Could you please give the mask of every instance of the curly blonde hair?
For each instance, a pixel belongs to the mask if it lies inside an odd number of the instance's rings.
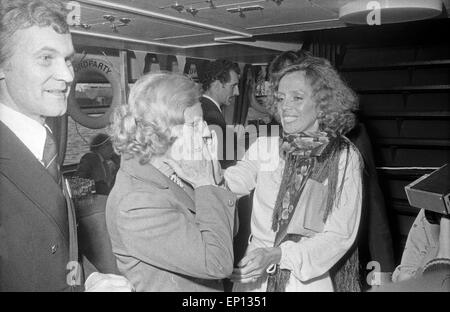
[[[348,132],[355,126],[357,119],[355,113],[358,109],[358,98],[356,94],[346,83],[330,63],[329,61],[323,58],[308,55],[298,60],[300,61],[281,70],[274,89],[278,89],[278,85],[281,78],[290,73],[300,71],[304,72],[306,78],[310,84],[312,89],[312,97],[317,106],[318,112],[318,118],[320,130],[326,132],[332,136],[344,135]]]
[[[129,157],[139,157],[140,164],[145,164],[155,155],[164,155],[176,138],[171,135],[171,127],[184,123],[184,109],[198,103],[200,94],[199,87],[187,77],[179,74],[164,72],[144,75],[136,81],[130,92],[128,103],[120,105],[113,112],[111,130],[112,139],[116,152]]]

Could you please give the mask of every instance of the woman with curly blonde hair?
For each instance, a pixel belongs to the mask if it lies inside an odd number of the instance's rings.
[[[356,124],[354,112],[358,107],[356,95],[343,81],[326,59],[305,55],[297,64],[285,68],[280,72],[275,85],[274,94],[283,129],[283,137],[261,137],[250,147],[245,156],[237,165],[226,170],[225,179],[229,188],[240,197],[254,190],[251,224],[251,234],[245,255],[233,272],[234,291],[334,291],[330,270],[343,258],[353,245],[358,231],[361,211],[361,160],[357,150],[344,135]],[[348,290],[359,291],[357,255],[352,255],[345,265],[339,281],[347,284]]]
[[[156,73],[143,76],[136,82],[131,90],[128,103],[115,108],[112,127],[112,138],[116,151],[121,154],[121,166],[116,178],[116,182],[107,200],[106,214],[107,224],[118,268],[131,282],[138,291],[223,291],[221,279],[230,275],[233,267],[232,240],[235,196],[231,192],[217,186],[214,171],[219,165],[212,155],[215,144],[215,136],[210,133],[202,118],[202,111],[199,100],[199,88],[187,77],[171,73]]]

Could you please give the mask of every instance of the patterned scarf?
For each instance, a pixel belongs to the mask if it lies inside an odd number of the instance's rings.
[[[339,197],[342,190],[342,182],[340,190],[337,190],[338,170],[340,152],[343,148],[348,147],[347,140],[343,137],[328,137],[326,133],[322,132],[315,132],[315,133],[288,135],[285,134],[280,142],[280,155],[285,161],[285,165],[279,191],[275,205],[272,221],[272,230],[276,232],[274,246],[277,247],[282,243],[289,240],[297,242],[301,239],[301,235],[287,233],[287,228],[296,208],[307,181],[309,178],[322,182],[328,178],[328,195],[323,223],[325,222],[332,208],[335,198]],[[290,270],[281,269],[277,266],[275,272],[269,275],[267,287],[267,292],[283,292],[290,277]],[[357,259],[352,255],[349,267],[345,262],[343,275],[353,275],[357,276]],[[353,280],[348,283],[352,285],[347,290],[359,291],[359,287],[355,287],[355,283]],[[342,274],[337,274],[339,280],[343,279]]]
[[[300,134],[283,135],[283,138],[280,143],[280,155],[285,161],[285,166],[279,192],[275,206],[272,222],[272,230],[278,233],[281,228],[287,228],[294,211],[294,207],[296,207],[307,180],[311,177],[312,170],[316,162],[316,158],[323,153],[329,142],[326,133],[320,132],[316,132],[311,134],[300,133]]]

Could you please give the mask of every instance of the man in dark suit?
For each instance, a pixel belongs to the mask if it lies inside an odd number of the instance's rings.
[[[87,178],[95,181],[96,194],[108,195],[111,189],[114,184],[115,178],[118,168],[113,160],[114,152],[111,140],[109,136],[103,133],[99,133],[93,138],[90,144],[90,152],[84,155],[81,159],[76,172],[75,175],[83,178]]]
[[[95,272],[90,275],[84,284],[78,257],[77,235],[75,216],[71,203],[61,188],[62,181],[58,166],[59,162],[53,135],[45,123],[47,118],[64,115],[67,108],[67,98],[74,75],[71,60],[74,50],[66,19],[67,10],[62,3],[56,0],[0,0],[0,186],[0,291],[62,291],[85,290],[96,291],[131,290],[131,286],[125,278],[115,275],[108,275]]]
[[[239,90],[238,86],[240,70],[236,64],[228,60],[219,59],[207,65],[202,83],[204,93],[200,99],[202,106],[203,114],[203,118],[211,129],[215,130],[218,135],[218,155],[222,168],[225,169],[235,163],[235,139],[233,127],[227,127],[225,119],[222,110],[224,106],[232,105],[235,101],[235,97],[239,95]]]

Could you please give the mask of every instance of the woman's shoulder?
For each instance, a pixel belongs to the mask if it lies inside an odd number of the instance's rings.
[[[345,139],[340,149],[340,157],[339,164],[340,162],[340,167],[344,167],[356,169],[361,167],[363,163],[361,154],[358,149],[350,140],[346,139]]]
[[[279,137],[269,136],[262,136],[257,138],[253,144],[250,147],[245,156],[246,160],[255,161],[259,163],[265,167],[260,169],[264,171],[269,170],[273,167],[276,168],[279,162]]]
[[[276,146],[278,149],[279,145],[279,140],[280,140],[279,136],[259,136],[251,145],[249,149],[249,150],[254,149],[258,149],[267,150],[268,147]]]

